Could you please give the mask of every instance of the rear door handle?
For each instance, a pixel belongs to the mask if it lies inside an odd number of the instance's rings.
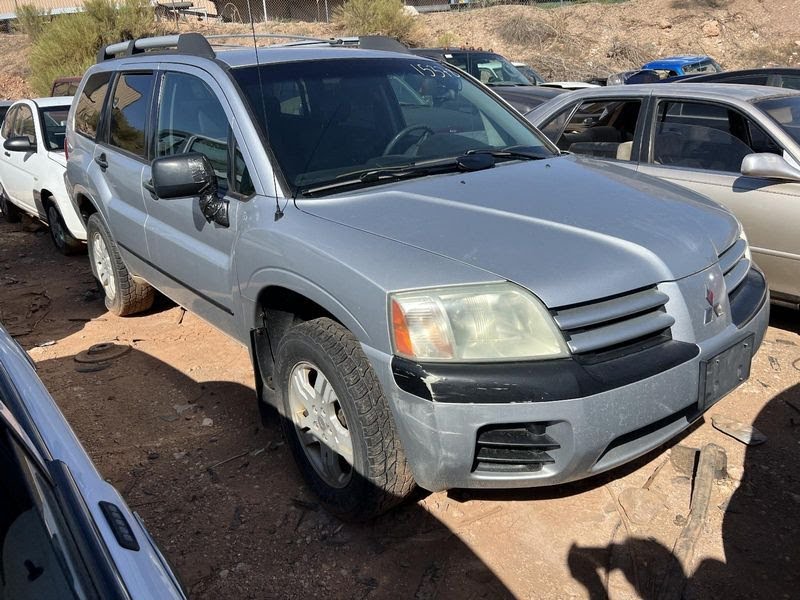
[[[105,154],[103,153],[102,153],[94,159],[96,163],[100,166],[101,170],[105,171],[108,167],[108,162]]]

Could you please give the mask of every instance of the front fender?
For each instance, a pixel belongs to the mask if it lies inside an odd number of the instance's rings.
[[[303,296],[314,302],[326,310],[345,326],[360,342],[368,344],[372,341],[369,334],[358,318],[329,292],[321,286],[298,274],[285,269],[273,267],[260,269],[252,274],[246,283],[242,284],[241,289],[243,308],[241,312],[242,318],[246,320],[242,324],[243,332],[261,326],[261,317],[259,311],[258,298],[261,291],[271,286],[283,287]]]

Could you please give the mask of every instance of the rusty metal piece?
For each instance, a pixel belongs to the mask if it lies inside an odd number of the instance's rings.
[[[74,357],[75,361],[81,363],[99,363],[113,360],[122,356],[132,349],[129,345],[116,344],[112,342],[105,342],[93,345],[87,350],[81,352]]]

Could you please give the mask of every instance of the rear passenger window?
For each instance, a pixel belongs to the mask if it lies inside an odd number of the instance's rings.
[[[156,135],[156,157],[160,157],[193,152],[203,153],[209,159],[217,176],[218,186],[223,192],[229,190],[228,173],[228,139],[229,123],[223,108],[212,89],[200,79],[194,76],[181,73],[168,73],[164,75],[161,90]]]
[[[152,96],[154,74],[128,73],[123,73],[119,77],[115,86],[111,113],[109,142],[115,147],[140,157],[144,158],[146,154],[146,127],[148,110]]]
[[[75,131],[93,140],[96,138],[103,107],[107,94],[111,76],[111,72],[95,73],[89,77],[81,92],[75,111]]]
[[[630,161],[632,157],[632,149],[641,106],[641,100],[603,100],[583,102],[573,114],[556,143],[560,149],[578,154],[602,158]]]
[[[0,128],[0,134],[5,140],[13,136],[13,131],[14,125],[18,112],[18,108],[13,108],[7,113],[2,125],[2,128]]]

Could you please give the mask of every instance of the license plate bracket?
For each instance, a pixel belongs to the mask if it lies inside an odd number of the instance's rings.
[[[700,411],[703,412],[712,406],[722,398],[749,378],[753,353],[754,335],[751,334],[710,359],[700,363],[699,406]]]

